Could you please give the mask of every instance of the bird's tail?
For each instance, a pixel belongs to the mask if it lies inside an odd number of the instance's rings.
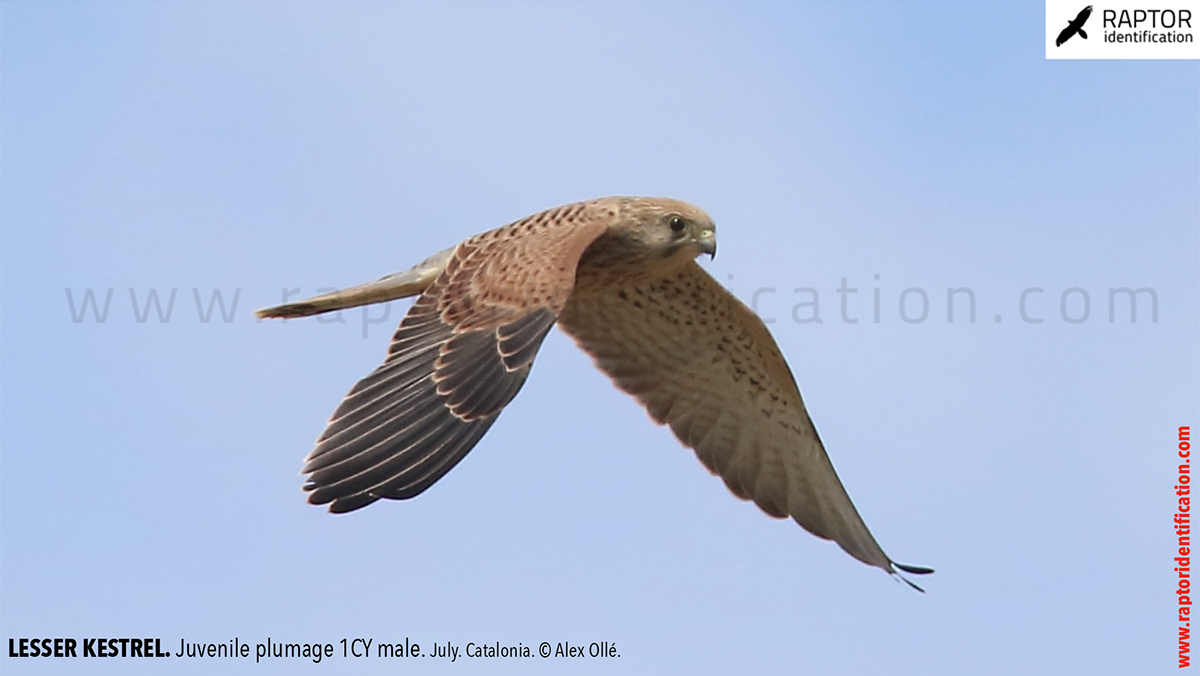
[[[1079,28],[1078,33],[1082,39],[1087,39],[1087,34],[1084,30],[1080,29]]]
[[[297,318],[418,295],[428,287],[446,267],[455,250],[451,247],[427,259],[407,271],[386,276],[376,281],[342,290],[324,294],[298,302],[257,310],[255,314],[260,318]]]

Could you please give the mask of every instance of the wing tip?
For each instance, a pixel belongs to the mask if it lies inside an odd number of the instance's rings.
[[[908,565],[890,561],[890,564],[894,569],[888,572],[896,579],[903,582],[920,593],[925,593],[924,589],[906,577],[901,575],[899,571],[903,571],[912,575],[925,575],[935,573],[934,569],[928,567]]]
[[[935,570],[928,567],[911,565],[894,562],[891,562],[893,566],[905,572],[916,575],[923,575],[935,573]]]
[[[365,507],[379,500],[381,496],[366,492],[344,495],[333,495],[329,487],[315,484],[310,482],[305,484],[301,489],[308,493],[307,503],[317,506],[327,505],[328,512],[334,514],[348,513]]]

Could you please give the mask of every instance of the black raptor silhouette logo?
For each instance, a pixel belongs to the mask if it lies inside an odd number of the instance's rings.
[[[1072,37],[1077,33],[1084,39],[1087,39],[1087,34],[1082,28],[1090,16],[1093,10],[1092,6],[1088,5],[1077,15],[1075,19],[1068,24],[1068,26],[1061,31],[1056,40],[1056,47],[1061,45]]]

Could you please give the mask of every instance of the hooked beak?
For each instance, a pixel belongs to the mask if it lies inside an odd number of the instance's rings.
[[[715,259],[717,248],[717,244],[714,230],[703,230],[697,241],[702,252],[708,254],[711,259]]]

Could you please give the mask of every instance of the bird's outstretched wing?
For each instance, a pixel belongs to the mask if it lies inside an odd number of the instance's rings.
[[[895,574],[895,568],[918,574],[931,570],[894,563],[876,542],[845,491],[805,410],[793,376],[763,321],[692,261],[679,271],[664,278],[593,293],[575,293],[560,316],[560,325],[624,391],[639,399],[655,422],[669,424],[675,435],[740,498],[753,500],[764,512],[776,517],[790,516],[814,535],[833,540],[857,559]]]
[[[1091,14],[1094,8],[1090,5],[1081,10],[1073,23],[1076,27],[1077,32],[1082,39],[1086,39],[1089,37],[1083,28]]]
[[[558,207],[464,241],[450,254],[441,273],[426,287],[399,325],[383,364],[356,384],[336,410],[304,467],[311,504],[329,504],[332,512],[352,511],[382,498],[407,499],[421,493],[453,467],[477,443],[526,380],[538,348],[571,294],[578,260],[587,246],[603,232],[616,213],[613,202],[601,200]]]

